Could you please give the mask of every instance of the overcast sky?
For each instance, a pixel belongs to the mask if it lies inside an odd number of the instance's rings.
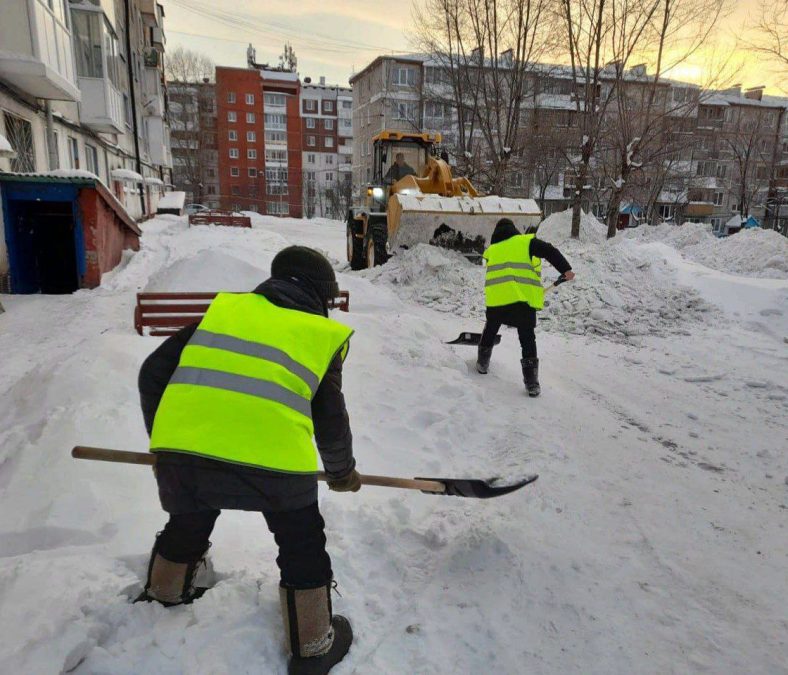
[[[207,53],[217,65],[244,66],[246,62],[246,47],[251,42],[256,48],[258,62],[275,64],[285,41],[291,42],[298,58],[298,68],[301,78],[325,75],[329,83],[347,85],[351,74],[360,70],[380,54],[409,52],[414,49],[407,39],[412,0],[382,2],[378,0],[233,0],[227,3],[212,3],[208,0],[162,0],[166,13],[165,26],[168,50],[181,46]],[[743,49],[735,49],[735,38],[747,21],[754,19],[757,0],[738,0],[736,11],[721,26],[718,53],[733,54],[730,66],[729,82],[737,82],[746,87],[765,84],[772,93],[780,93],[779,86],[788,89],[787,85]],[[693,62],[683,65],[671,74],[674,78],[702,82],[709,58],[707,53],[698,55]]]

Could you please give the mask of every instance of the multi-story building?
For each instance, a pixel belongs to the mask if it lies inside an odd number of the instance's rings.
[[[163,75],[164,34],[162,5],[152,0],[10,0],[3,4],[0,39],[0,134],[7,138],[15,152],[15,158],[0,159],[0,171],[35,172],[84,170],[96,175],[111,190],[135,220],[151,214],[166,183],[170,182],[171,163],[166,93]]]
[[[199,203],[214,209],[220,207],[220,194],[215,84],[208,81],[198,83],[168,82],[173,163],[173,182],[175,189],[185,192],[187,203]]]
[[[704,91],[694,84],[664,80],[654,88],[643,64],[621,73],[613,63],[601,73],[600,91],[603,100],[616,82],[613,97],[626,97],[635,115],[648,105],[652,121],[650,144],[659,148],[625,192],[621,206],[622,222],[668,219],[678,222],[691,220],[710,223],[720,234],[743,213],[765,222],[766,226],[788,229],[788,166],[787,99],[764,96],[761,87],[742,92],[739,88],[718,92]],[[467,171],[490,163],[482,150],[486,144],[479,126],[467,122],[460,130],[448,70],[434,56],[380,56],[350,79],[353,91],[353,188],[357,194],[372,177],[372,137],[383,129],[440,132],[449,155]],[[546,214],[569,207],[575,189],[575,170],[569,158],[578,154],[582,142],[577,108],[582,84],[574,80],[570,67],[535,63],[529,69],[521,108],[519,145],[508,164],[506,180],[496,190],[504,195],[537,198]],[[585,184],[586,208],[605,218],[615,176],[610,174],[622,152],[610,139],[601,138],[592,165],[592,172]],[[619,107],[612,102],[606,124],[614,131]],[[503,53],[495,67],[511,65],[511,54]],[[465,153],[457,142],[462,137]]]
[[[220,194],[219,199],[223,208],[255,211],[268,214],[302,217],[302,161],[300,101],[300,84],[297,73],[256,64],[251,54],[249,68],[216,67],[217,148]]]
[[[349,88],[326,85],[325,78],[321,76],[318,84],[312,83],[311,78],[305,78],[301,88],[301,106],[303,145],[303,165],[304,175],[303,192],[304,212],[307,217],[342,217],[350,205],[351,194],[352,128],[352,94]]]

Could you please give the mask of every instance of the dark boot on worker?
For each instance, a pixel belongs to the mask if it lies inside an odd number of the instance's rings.
[[[164,558],[158,550],[158,537],[152,551],[148,569],[148,574],[145,588],[134,602],[147,601],[155,601],[167,607],[182,604],[189,604],[204,594],[207,589],[213,585],[214,581],[213,568],[208,553],[208,547],[199,558],[190,562],[174,562]]]
[[[291,656],[288,668],[288,675],[324,675],[346,655],[351,645],[353,636],[351,625],[345,617],[338,615],[332,615],[331,592],[331,583],[317,588],[303,589],[280,586],[280,599],[287,644]]]
[[[540,395],[540,385],[538,379],[538,370],[539,360],[535,357],[530,358],[521,359],[522,371],[525,385],[527,392],[530,397],[536,397]]]
[[[488,373],[491,356],[493,349],[492,347],[485,347],[480,345],[478,348],[477,362],[476,367],[477,371],[481,374],[486,374]]]

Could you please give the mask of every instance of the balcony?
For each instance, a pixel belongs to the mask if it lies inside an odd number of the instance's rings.
[[[82,102],[80,108],[81,121],[95,131],[103,133],[121,133],[125,132],[123,104],[123,96],[108,78],[84,77],[79,77],[79,87],[82,93]]]
[[[145,121],[148,138],[150,159],[155,164],[167,167],[172,165],[170,153],[170,144],[169,133],[162,117],[148,117]]]
[[[689,217],[700,217],[709,216],[713,214],[715,207],[713,203],[709,202],[689,202],[686,207],[685,215]]]
[[[75,76],[71,34],[69,30],[62,3],[55,3],[55,11],[49,9],[47,3],[40,0],[10,0],[3,3],[0,24],[0,77],[27,94],[39,98],[56,100],[79,101],[80,95]]]
[[[150,28],[150,42],[154,47],[163,51],[165,47],[166,42],[163,29],[159,27],[154,26]]]

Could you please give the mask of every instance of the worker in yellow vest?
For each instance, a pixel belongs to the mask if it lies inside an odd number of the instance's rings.
[[[345,656],[352,641],[352,629],[346,618],[332,614],[331,592],[333,577],[317,496],[318,451],[329,480],[328,488],[335,491],[357,491],[361,485],[352,450],[352,438],[342,390],[342,366],[353,330],[328,318],[328,301],[339,293],[334,271],[325,256],[307,247],[291,246],[279,252],[272,262],[271,277],[250,293],[219,293],[202,320],[171,337],[146,359],[140,371],[139,386],[144,419],[151,438],[150,451],[156,453],[156,475],[162,508],[170,515],[152,550],[145,587],[140,599],[168,605],[191,603],[211,585],[207,553],[214,524],[222,509],[261,511],[279,548],[280,594],[285,632],[291,656],[288,673],[325,673]],[[274,665],[261,669],[273,673]]]
[[[557,248],[531,234],[521,234],[510,219],[504,218],[497,223],[491,239],[491,244],[483,254],[486,264],[485,294],[486,300],[486,321],[478,349],[477,372],[487,374],[496,335],[502,324],[517,327],[522,353],[521,365],[525,385],[529,396],[534,397],[540,395],[540,386],[538,378],[538,361],[535,333],[537,311],[542,309],[544,293],[541,280],[541,262],[544,257],[568,280],[575,278],[571,266]]]

